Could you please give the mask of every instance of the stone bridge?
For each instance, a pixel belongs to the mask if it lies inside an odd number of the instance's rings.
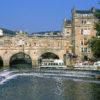
[[[48,55],[50,59],[50,54],[51,55],[54,55],[51,58],[54,57],[54,59],[63,59],[64,61],[64,54],[66,54],[66,51],[70,51],[70,39],[68,37],[58,36],[31,36],[25,33],[15,33],[17,34],[13,36],[8,35],[0,36],[0,66],[8,67],[12,65],[15,61],[17,64],[18,60],[19,62],[21,61],[23,62],[24,60],[23,59],[24,57],[27,61],[30,60],[30,63],[33,65],[31,66],[36,66],[38,65],[38,61],[41,57],[43,59],[44,56],[45,60]]]

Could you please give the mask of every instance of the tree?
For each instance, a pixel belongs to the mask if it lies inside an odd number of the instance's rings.
[[[90,41],[90,46],[93,53],[94,57],[99,58],[100,58],[100,38],[98,37],[93,37]]]
[[[100,9],[97,9],[95,13],[96,14],[94,14],[97,19],[97,21],[95,25],[95,28],[97,32],[96,35],[99,36],[100,36]]]
[[[97,22],[95,24],[95,29],[97,33],[96,32],[96,37],[94,37],[90,40],[89,45],[90,46],[93,53],[93,56],[98,59],[99,57],[100,59],[100,9],[97,9],[94,14],[97,19]]]

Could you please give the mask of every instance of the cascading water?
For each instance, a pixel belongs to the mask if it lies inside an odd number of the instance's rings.
[[[66,78],[70,78],[76,80],[79,78],[81,81],[81,78],[91,78],[89,79],[96,77],[94,76],[99,73],[94,72],[86,71],[75,71],[61,70],[36,70],[30,71],[32,70],[28,71],[30,70],[27,71],[23,70],[19,71],[21,70],[12,70],[8,69],[6,70],[5,70],[1,72],[0,73],[0,84],[1,84],[13,78],[20,76],[32,76],[41,77],[45,77],[49,78],[54,77],[52,78],[58,77],[58,80],[60,78],[64,78],[62,77]]]
[[[93,98],[95,97],[95,99],[96,100],[98,100],[99,95],[100,91],[99,92],[100,84],[100,80],[97,80],[93,79],[93,76],[97,73],[93,71],[93,72],[86,71],[86,72],[81,71],[77,71],[59,70],[45,70],[41,69],[31,70],[12,70],[8,69],[1,72],[0,73],[0,100],[14,100],[16,97],[16,100],[73,100],[73,99],[78,97],[78,99],[76,100],[95,100]],[[99,73],[100,73],[100,72],[96,72]]]

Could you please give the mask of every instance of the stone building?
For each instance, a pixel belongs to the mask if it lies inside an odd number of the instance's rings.
[[[83,60],[85,57],[90,58],[92,57],[92,53],[91,50],[88,45],[88,42],[91,38],[92,37],[96,35],[96,31],[94,29],[94,25],[96,21],[96,18],[94,16],[95,8],[92,8],[88,10],[76,10],[75,8],[73,9],[72,10],[72,19],[69,21],[66,20],[64,21],[65,25],[64,23],[64,27],[63,31],[64,30],[66,35],[68,35],[69,32],[71,36],[72,50],[75,55],[77,55],[77,60]]]

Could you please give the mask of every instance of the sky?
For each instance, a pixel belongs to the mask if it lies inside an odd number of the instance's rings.
[[[63,22],[64,18],[71,19],[71,10],[74,6],[77,9],[90,9],[92,7],[100,8],[100,5],[98,3],[100,0],[0,0],[0,27],[3,28],[4,28],[17,31],[20,30],[22,30],[31,33],[35,32],[52,31],[61,31],[63,26]]]

